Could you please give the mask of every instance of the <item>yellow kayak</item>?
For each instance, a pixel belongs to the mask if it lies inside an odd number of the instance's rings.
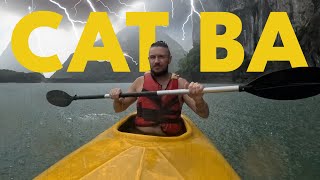
[[[178,137],[167,137],[151,136],[121,132],[118,128],[123,124],[134,117],[136,113],[132,113],[126,117],[85,145],[78,149],[55,164],[35,178],[36,179],[105,179],[159,179],[163,180],[168,179],[217,179],[221,180],[228,179],[240,179],[238,175],[214,146],[186,116],[182,116],[186,127],[187,132]]]

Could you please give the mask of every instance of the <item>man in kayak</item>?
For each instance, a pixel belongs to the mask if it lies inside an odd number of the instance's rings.
[[[162,41],[157,41],[151,45],[149,52],[149,60],[151,68],[151,72],[147,72],[142,76],[137,78],[129,88],[127,92],[157,91],[160,90],[189,89],[190,94],[178,95],[167,95],[152,97],[138,97],[140,98],[133,97],[119,98],[120,93],[122,93],[120,88],[111,89],[109,94],[114,101],[113,106],[116,113],[121,112],[125,110],[137,100],[137,115],[134,122],[135,126],[133,133],[137,133],[162,136],[175,136],[180,135],[185,132],[184,124],[181,118],[181,110],[184,102],[198,115],[203,118],[207,118],[209,114],[208,106],[203,97],[203,85],[193,82],[189,83],[184,79],[173,73],[168,73],[168,66],[171,62],[172,58],[168,45]]]

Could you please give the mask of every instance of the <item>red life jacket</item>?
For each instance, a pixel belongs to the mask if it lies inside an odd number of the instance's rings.
[[[147,127],[159,125],[162,129],[163,132],[169,135],[174,135],[182,130],[183,124],[181,117],[181,109],[182,107],[179,101],[179,95],[162,95],[164,96],[144,97],[139,97],[137,101],[137,115],[135,121],[136,126]],[[143,86],[142,91],[155,91],[162,90],[162,86],[152,77],[151,73],[145,73],[144,78],[144,82]],[[165,90],[171,90],[178,89],[178,76],[172,76]]]

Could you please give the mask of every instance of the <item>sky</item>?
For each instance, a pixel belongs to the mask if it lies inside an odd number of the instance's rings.
[[[192,48],[192,25],[191,18],[188,19],[188,15],[192,12],[194,16],[198,16],[195,12],[205,11],[204,7],[192,9],[192,4],[200,3],[200,0],[113,0],[103,0],[99,1],[95,0],[24,0],[0,0],[0,55],[10,43],[12,32],[16,24],[26,15],[35,11],[43,10],[56,12],[63,15],[63,20],[57,30],[45,27],[39,28],[33,31],[29,39],[29,45],[31,50],[36,54],[40,56],[49,56],[57,54],[62,63],[67,60],[70,54],[74,52],[89,14],[94,11],[103,11],[107,12],[116,33],[126,27],[125,22],[125,12],[170,12],[169,26],[164,28],[165,32],[179,43],[187,51]],[[50,77],[53,73],[44,73],[45,77]],[[71,22],[72,20],[77,21],[83,21],[84,23]]]

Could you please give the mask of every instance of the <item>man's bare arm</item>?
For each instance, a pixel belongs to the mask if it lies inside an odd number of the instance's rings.
[[[201,117],[204,118],[208,118],[209,114],[209,109],[207,104],[203,98],[200,99],[196,101],[188,96],[189,95],[185,95],[183,96],[184,100],[189,107],[197,114]]]
[[[121,90],[122,89],[116,88],[110,91],[111,98],[114,99],[113,105],[114,109],[115,112],[118,113],[126,110],[130,105],[134,103],[137,99],[136,97],[133,97],[119,98],[119,94],[122,93]],[[140,77],[136,79],[128,89],[127,93],[136,92],[141,82],[141,77]]]
[[[179,87],[183,87],[190,90],[191,93],[189,95],[187,94],[183,95],[183,98],[186,104],[197,114],[201,117],[204,118],[208,118],[209,114],[209,109],[207,104],[203,98],[203,92],[202,94],[203,88],[203,86],[197,83],[193,83],[193,82],[189,84],[185,79],[180,78]]]

